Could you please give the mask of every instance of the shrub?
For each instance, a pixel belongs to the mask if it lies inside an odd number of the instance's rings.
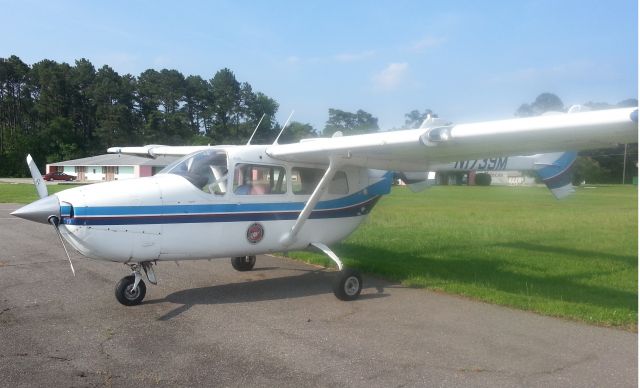
[[[475,181],[476,185],[481,186],[489,186],[491,183],[491,177],[492,176],[487,173],[477,173],[475,177]]]

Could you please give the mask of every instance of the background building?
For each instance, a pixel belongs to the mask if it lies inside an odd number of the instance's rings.
[[[47,173],[59,171],[76,177],[80,181],[105,181],[118,180],[150,176],[154,175],[179,157],[171,156],[160,156],[154,159],[139,156],[118,154],[104,154],[90,157],[72,160],[55,163],[47,164],[46,169]]]

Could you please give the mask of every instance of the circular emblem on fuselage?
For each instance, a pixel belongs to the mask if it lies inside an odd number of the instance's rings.
[[[262,240],[264,236],[264,230],[263,226],[259,223],[252,223],[248,228],[246,233],[246,237],[248,241],[252,244],[256,244]]]

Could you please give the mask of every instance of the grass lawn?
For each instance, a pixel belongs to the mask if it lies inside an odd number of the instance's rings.
[[[576,195],[562,201],[556,201],[545,188],[438,186],[417,195],[404,188],[394,188],[392,194],[382,199],[365,223],[344,242],[333,247],[346,265],[408,286],[452,293],[484,301],[600,325],[616,326],[635,331],[638,309],[637,188],[632,186],[601,186],[593,188],[578,188]],[[323,265],[334,265],[321,254],[293,251],[292,257]]]
[[[392,194],[382,199],[362,226],[344,242],[333,247],[346,265],[408,286],[452,293],[484,301],[600,325],[615,326],[635,331],[638,309],[638,250],[637,188],[632,186],[600,186],[593,188],[578,188],[576,195],[562,201],[556,201],[545,188],[437,186],[417,195],[404,188],[394,188]],[[19,184],[0,184],[0,202],[27,203],[37,199],[33,185]],[[323,255],[306,252],[292,252],[290,256],[317,264],[333,266]],[[47,186],[50,193],[66,189],[68,185]]]
[[[24,204],[32,202],[38,199],[38,196],[34,184],[8,183],[0,183],[0,203],[24,203]],[[79,184],[58,184],[56,185],[47,185],[47,189],[50,195],[51,194],[74,187],[79,186]]]

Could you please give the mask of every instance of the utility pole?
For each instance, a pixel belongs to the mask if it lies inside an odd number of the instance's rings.
[[[625,182],[626,168],[627,150],[627,145],[629,145],[625,143],[624,152],[623,166],[622,183],[623,185]]]

